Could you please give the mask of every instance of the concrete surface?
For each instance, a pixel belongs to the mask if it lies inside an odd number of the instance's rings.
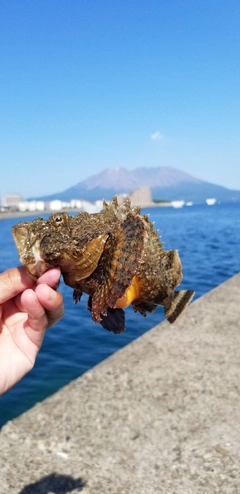
[[[240,494],[240,274],[236,276],[192,304],[174,326],[164,322],[52,396],[2,428],[0,435],[0,494],[66,494],[70,492],[85,494],[211,494],[215,493]]]

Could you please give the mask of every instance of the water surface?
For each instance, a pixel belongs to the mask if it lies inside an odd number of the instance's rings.
[[[83,296],[80,305],[74,306],[72,298],[72,290],[61,282],[60,289],[64,295],[66,313],[64,318],[48,331],[34,368],[26,377],[11,390],[4,395],[0,397],[0,426],[10,419],[22,413],[37,402],[42,400],[110,355],[114,352],[156,325],[164,319],[163,310],[160,306],[154,313],[144,318],[139,314],[135,314],[131,307],[126,310],[127,330],[121,335],[112,334],[93,322],[89,313],[86,308],[87,297]],[[166,249],[178,249],[182,263],[184,276],[181,287],[196,290],[195,299],[212,289],[236,273],[240,271],[240,204],[219,204],[211,207],[206,205],[197,205],[180,209],[166,208],[157,208],[141,211],[145,213],[150,213],[150,220],[154,221]],[[11,226],[22,220],[18,219],[0,220],[0,272],[19,264],[17,252],[11,233]],[[25,217],[24,221],[34,219]]]

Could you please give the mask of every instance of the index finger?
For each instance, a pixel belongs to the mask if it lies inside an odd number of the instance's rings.
[[[35,283],[30,277],[24,267],[13,268],[9,269],[0,274],[0,304],[5,302],[10,299],[14,297],[18,294],[24,291],[25,289],[33,287]]]
[[[58,268],[51,268],[44,273],[36,282],[36,285],[42,284],[46,284],[53,288],[57,288],[60,280],[61,273],[60,268],[56,267]]]

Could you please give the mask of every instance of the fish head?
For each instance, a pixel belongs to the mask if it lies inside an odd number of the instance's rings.
[[[66,213],[53,213],[47,221],[41,217],[29,222],[20,222],[12,227],[12,233],[18,252],[20,261],[26,268],[31,278],[35,280],[38,278],[50,268],[58,265],[58,261],[68,237],[68,231],[69,215]]]

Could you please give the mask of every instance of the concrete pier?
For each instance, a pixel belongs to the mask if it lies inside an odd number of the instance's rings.
[[[3,427],[0,433],[0,494],[65,494],[69,493],[96,494],[211,494],[215,493],[240,494],[240,275],[237,275],[193,303],[173,327],[166,322],[160,324],[46,400]]]

